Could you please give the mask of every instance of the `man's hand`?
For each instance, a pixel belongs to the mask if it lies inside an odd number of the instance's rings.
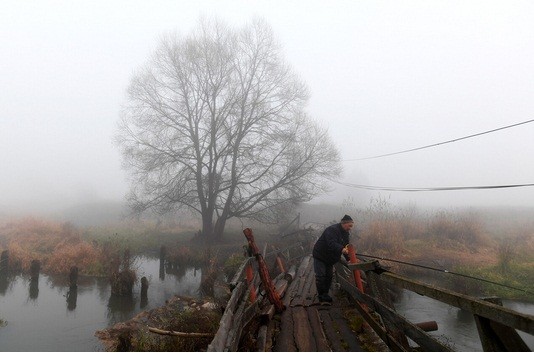
[[[349,253],[348,246],[347,244],[342,250],[342,253],[346,255],[350,254]]]

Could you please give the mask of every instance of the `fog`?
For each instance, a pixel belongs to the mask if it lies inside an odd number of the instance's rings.
[[[309,114],[326,127],[341,153],[344,171],[341,181],[356,184],[408,188],[523,184],[534,183],[534,122],[466,140],[413,152],[388,157],[356,161],[347,160],[379,155],[441,142],[529,120],[534,118],[534,2],[521,1],[230,1],[1,1],[0,9],[0,209],[3,214],[57,212],[80,204],[106,202],[122,202],[128,189],[127,177],[121,166],[121,158],[113,141],[120,110],[131,75],[148,59],[163,34],[170,32],[187,33],[195,26],[200,16],[214,16],[236,26],[248,22],[255,16],[264,18],[272,27],[284,49],[286,59],[310,88]],[[534,207],[534,187],[486,190],[423,192],[368,191],[332,184],[333,191],[312,202],[340,204],[350,196],[363,206],[375,197],[388,198],[393,205],[410,203],[420,207]]]

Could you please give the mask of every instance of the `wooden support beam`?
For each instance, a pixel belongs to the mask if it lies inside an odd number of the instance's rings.
[[[398,314],[374,298],[366,294],[362,293],[353,285],[344,278],[338,278],[343,289],[357,301],[367,304],[369,307],[374,308],[386,323],[386,325],[393,325],[398,327],[409,337],[421,346],[424,351],[450,351],[451,349],[440,342],[436,340],[418,327],[408,321],[402,316]],[[403,346],[394,338],[388,332],[386,341],[383,339],[389,347],[389,341],[393,341],[395,346],[390,346],[391,349],[398,350]],[[380,333],[372,326],[375,331],[380,337]],[[368,318],[369,317],[364,316],[367,322]]]
[[[392,337],[380,323],[377,319],[370,314],[368,307],[364,308],[360,303],[360,298],[366,300],[362,297],[362,293],[356,288],[354,284],[350,283],[347,279],[342,276],[338,276],[338,281],[343,289],[356,301],[355,306],[359,313],[380,338],[386,343],[388,347],[394,351],[406,351],[406,349]],[[370,301],[367,305],[373,305]]]
[[[506,351],[511,352],[526,352],[531,351],[516,331],[510,327],[475,314],[474,316],[481,343],[484,351],[489,351],[502,352]],[[484,300],[498,305],[502,305],[502,301],[498,298],[485,298]]]
[[[442,302],[468,311],[481,317],[483,317],[510,327],[521,330],[527,333],[534,335],[534,315],[523,314],[473,297],[461,294],[439,287],[423,283],[419,281],[406,278],[402,276],[388,272],[380,275],[382,280],[400,287],[437,300]]]
[[[377,267],[378,262],[379,261],[375,260],[373,261],[369,261],[357,263],[350,263],[346,266],[352,271],[355,270],[368,271],[372,271],[376,269]]]

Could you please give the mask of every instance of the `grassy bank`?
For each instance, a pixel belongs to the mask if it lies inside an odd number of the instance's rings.
[[[421,269],[392,262],[383,262],[399,272],[432,279],[440,285],[458,291],[475,295],[488,296],[496,295],[506,299],[517,299],[533,301],[534,283],[534,227],[527,227],[525,223],[516,223],[496,232],[494,227],[489,228],[487,219],[474,211],[439,211],[429,214],[422,214],[414,208],[396,208],[382,201],[373,205],[367,209],[359,212],[358,237],[354,242],[357,246],[358,252],[380,256],[476,277],[522,289],[522,291],[451,275]],[[496,222],[492,218],[492,226]]]

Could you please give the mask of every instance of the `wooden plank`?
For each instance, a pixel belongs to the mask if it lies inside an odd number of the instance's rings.
[[[303,294],[302,298],[303,300],[302,302],[303,306],[308,306],[312,304],[314,297],[316,293],[316,287],[315,274],[313,268],[310,268],[306,279],[306,283],[304,288],[303,289]]]
[[[214,338],[208,347],[207,351],[214,351],[219,352],[223,350],[225,346],[228,337],[228,333],[230,329],[234,314],[234,310],[245,292],[246,286],[241,280],[234,289],[223,314],[220,321],[218,330]]]
[[[285,352],[296,352],[297,350],[294,340],[293,335],[293,316],[292,314],[293,308],[289,307],[282,313],[281,318],[280,332],[278,335],[274,349],[274,351]]]
[[[317,349],[311,326],[308,320],[306,309],[303,307],[297,307],[293,309],[294,340],[295,339],[297,350],[303,352],[315,352]]]
[[[339,333],[343,340],[348,346],[348,351],[360,351],[362,350],[360,345],[356,338],[355,334],[348,326],[346,320],[341,313],[341,310],[337,307],[333,308],[329,310],[331,318],[337,323],[337,327],[339,327]]]
[[[267,325],[262,325],[259,329],[258,331],[256,344],[258,353],[259,352],[265,352],[266,350],[267,337],[268,327]]]
[[[306,310],[308,317],[309,322],[312,329],[315,340],[316,347],[318,352],[322,352],[331,351],[331,350],[322,327],[321,321],[318,312],[316,308],[312,307],[308,307]]]
[[[534,335],[534,315],[523,314],[473,297],[461,294],[435,286],[429,285],[416,280],[409,279],[393,273],[381,273],[381,279],[387,282],[448,304],[468,311],[479,316],[484,317],[525,332]]]
[[[230,331],[229,329],[228,335],[225,346],[225,351],[230,351],[234,352],[238,350],[237,349],[241,336],[244,325],[244,316],[248,300],[242,299],[234,314]],[[246,293],[246,297],[248,297],[249,290]]]
[[[339,336],[335,330],[334,327],[333,321],[330,315],[328,310],[324,309],[318,311],[319,317],[321,318],[323,330],[328,341],[332,351],[337,352],[346,351],[342,346]]]
[[[273,346],[273,342],[272,341],[277,323],[273,320],[271,320],[268,325],[267,328],[267,334],[266,347],[266,351],[272,351]]]
[[[307,266],[302,268],[302,271],[298,270],[302,273],[301,274],[298,278],[299,282],[295,295],[291,303],[292,306],[302,306],[305,298],[305,293],[304,291],[307,284],[308,278],[310,274],[309,268],[310,264],[309,260],[306,264],[306,265]],[[303,260],[302,265],[306,263]]]
[[[244,273],[247,265],[251,263],[254,258],[253,257],[249,257],[245,259],[236,272],[233,278],[229,283],[231,291],[232,290],[237,286],[237,285],[244,277]]]
[[[297,297],[298,293],[298,288],[302,279],[305,269],[305,267],[309,261],[310,257],[306,256],[301,262],[295,275],[292,280],[284,299],[284,303],[286,307],[292,305],[292,301]]]
[[[298,284],[299,286],[299,280],[297,276],[291,283],[284,296],[283,301],[284,305],[287,307],[291,306],[291,303],[297,292]]]

